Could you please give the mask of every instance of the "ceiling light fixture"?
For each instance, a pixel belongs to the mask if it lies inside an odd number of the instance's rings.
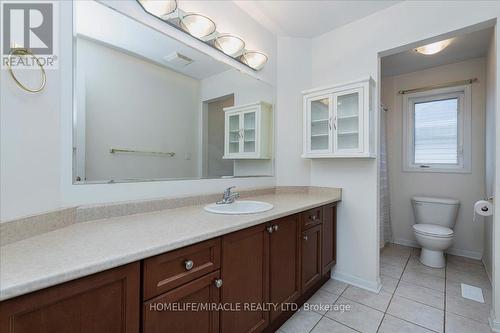
[[[183,16],[180,21],[180,25],[183,30],[196,38],[201,39],[215,32],[216,28],[215,23],[209,18],[203,15],[194,13],[190,13]]]
[[[163,19],[164,18],[175,11],[177,8],[177,0],[139,0],[140,5],[144,8],[144,10],[148,12],[153,15]]]
[[[267,61],[268,59],[267,55],[262,52],[258,51],[246,51],[241,57],[241,61],[245,64],[253,69],[258,70],[260,70],[264,65]]]
[[[435,54],[443,50],[444,49],[451,43],[452,39],[448,39],[446,40],[440,41],[422,46],[414,49],[417,53],[420,53],[426,55],[430,55]]]
[[[245,42],[240,38],[236,36],[229,34],[221,34],[214,39],[214,46],[229,56],[233,57],[239,54],[243,50],[245,46]]]

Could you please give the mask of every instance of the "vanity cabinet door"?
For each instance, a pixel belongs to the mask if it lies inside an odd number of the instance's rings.
[[[322,270],[324,276],[329,273],[331,269],[336,263],[336,204],[331,204],[323,207],[323,218],[322,241]]]
[[[299,215],[293,215],[277,220],[271,222],[272,231],[270,241],[270,302],[274,304],[287,303],[294,302],[300,294],[300,232]],[[271,321],[277,318],[286,308],[284,308],[271,311]]]
[[[260,332],[266,328],[269,322],[269,312],[264,309],[256,309],[245,308],[245,305],[252,306],[261,305],[269,301],[269,234],[265,225],[260,225],[223,236],[221,274],[223,285],[221,289],[221,302],[226,305],[230,304],[235,307],[240,306],[239,311],[221,311],[221,332],[226,333]]]
[[[219,333],[219,312],[217,308],[202,310],[192,308],[197,306],[214,305],[218,305],[220,298],[220,287],[217,283],[220,277],[219,271],[215,271],[182,286],[163,294],[144,303],[143,310],[143,333],[176,333],[180,332],[185,333]],[[171,309],[167,309],[170,305]]]
[[[301,252],[302,282],[302,290],[304,291],[308,289],[321,279],[322,265],[321,257],[322,247],[321,240],[322,242],[321,231],[322,225],[317,225],[302,232]]]
[[[10,300],[0,302],[0,333],[54,333],[58,332],[71,333],[138,333],[140,328],[139,321],[140,306],[139,285],[140,266],[137,262],[69,282]]]

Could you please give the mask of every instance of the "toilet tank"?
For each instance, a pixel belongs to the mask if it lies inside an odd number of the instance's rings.
[[[434,224],[439,225],[453,229],[455,224],[459,206],[459,201],[455,199],[426,197],[413,197],[412,202],[415,218],[415,222],[418,224]]]

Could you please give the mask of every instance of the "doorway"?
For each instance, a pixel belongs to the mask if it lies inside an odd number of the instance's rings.
[[[204,127],[203,135],[204,139],[203,145],[202,172],[203,178],[214,178],[231,177],[234,173],[234,161],[223,159],[224,153],[224,132],[225,121],[224,108],[234,106],[234,94],[229,95],[203,102],[203,117]]]

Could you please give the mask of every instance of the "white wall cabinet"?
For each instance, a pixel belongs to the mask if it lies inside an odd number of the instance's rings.
[[[225,144],[224,159],[270,159],[272,156],[272,105],[264,102],[257,102],[247,105],[224,108],[225,116]]]
[[[303,147],[304,147],[303,158],[328,158],[375,157],[373,150],[373,113],[370,100],[370,92],[373,81],[369,77],[345,84],[303,91],[304,125],[303,134],[304,138]]]

